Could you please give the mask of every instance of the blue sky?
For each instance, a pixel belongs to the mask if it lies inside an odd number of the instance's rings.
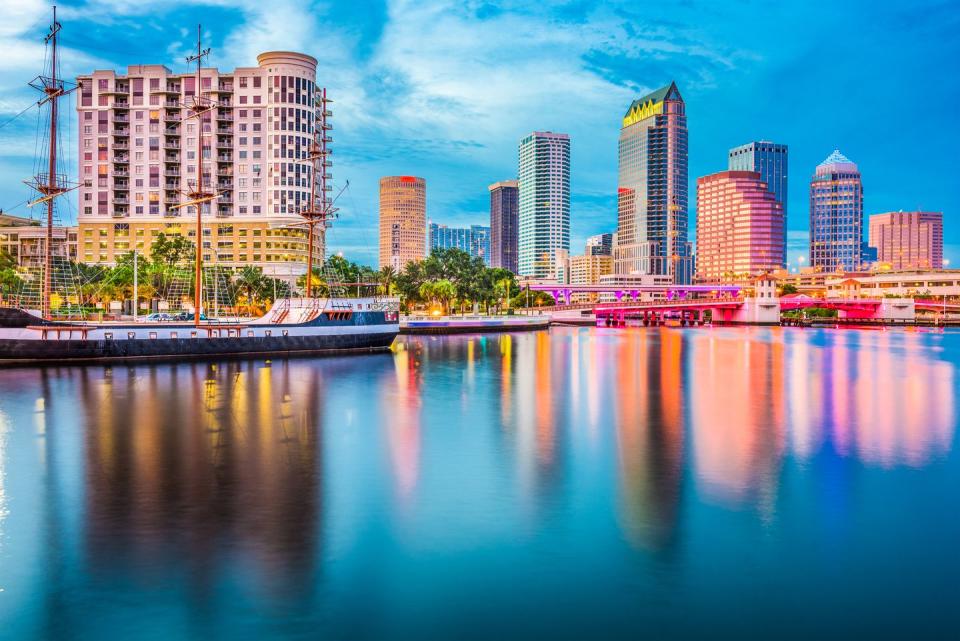
[[[492,2],[244,0],[92,0],[61,3],[65,71],[72,74],[139,63],[161,63],[180,71],[197,23],[202,21],[217,67],[251,66],[260,51],[283,49],[301,50],[321,60],[317,78],[335,101],[334,179],[352,184],[340,202],[343,215],[329,237],[331,249],[363,262],[376,263],[377,181],[383,175],[416,174],[427,178],[429,219],[457,226],[488,221],[488,183],[516,176],[518,139],[536,129],[571,134],[572,251],[579,251],[587,235],[616,229],[616,145],[620,118],[633,98],[675,80],[686,101],[690,135],[691,231],[696,177],[725,169],[727,148],[755,139],[769,139],[790,145],[789,259],[806,254],[808,180],[815,166],[836,147],[858,164],[864,176],[866,213],[919,208],[944,211],[947,256],[960,267],[960,226],[954,222],[960,201],[960,111],[960,78],[954,69],[960,56],[960,2],[701,2]],[[38,72],[50,4],[37,0],[0,0],[0,125],[34,99],[24,84]],[[0,128],[0,207],[10,209],[27,197],[21,180],[31,173],[36,117],[30,113]]]

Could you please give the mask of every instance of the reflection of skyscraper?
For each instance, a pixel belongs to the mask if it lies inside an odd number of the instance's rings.
[[[692,277],[691,247],[688,241],[688,165],[687,132],[684,102],[675,84],[671,84],[633,102],[622,120],[619,144],[618,197],[618,236],[615,267],[617,274],[647,274],[672,275],[676,283],[689,283]]]
[[[769,191],[773,193],[782,208],[782,241],[783,253],[780,259],[780,266],[786,266],[787,216],[788,172],[788,150],[786,145],[765,141],[755,141],[729,150],[728,170],[757,172]]]
[[[863,187],[858,166],[836,150],[817,168],[810,184],[810,265],[828,272],[853,271],[860,269],[863,259]]]
[[[507,180],[495,183],[489,186],[491,203],[490,208],[490,266],[504,268],[516,273],[518,269],[518,232],[519,228],[518,217],[518,182],[514,180]]]
[[[518,270],[521,275],[542,278],[551,277],[554,257],[557,249],[569,250],[570,222],[570,140],[567,134],[547,132],[535,132],[521,139],[519,150],[519,263]]]

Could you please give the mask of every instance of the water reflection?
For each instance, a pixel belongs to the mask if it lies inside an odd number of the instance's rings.
[[[0,371],[0,589],[0,620],[24,638],[135,636],[148,623],[161,637],[233,637],[252,624],[259,639],[274,636],[421,636],[425,611],[475,620],[489,638],[503,632],[489,612],[529,599],[548,604],[588,573],[599,578],[576,599],[590,613],[624,600],[639,604],[663,587],[648,558],[685,594],[675,602],[707,612],[716,598],[688,586],[710,584],[712,563],[751,556],[762,542],[776,559],[790,559],[798,539],[776,534],[778,525],[826,546],[814,524],[839,495],[844,509],[830,521],[832,538],[846,536],[861,520],[872,533],[886,530],[870,521],[888,510],[911,510],[915,493],[898,497],[884,473],[909,483],[953,456],[958,335],[763,329],[555,329],[550,332],[487,336],[407,337],[391,355],[361,358]],[[574,615],[549,607],[528,619],[551,637],[566,633],[559,621]],[[782,567],[753,568],[769,585],[781,580]],[[714,538],[716,529],[744,517],[736,536]]]
[[[143,369],[118,367],[103,370],[101,377],[84,369],[78,399],[87,412],[83,427],[86,438],[86,546],[90,572],[162,577],[175,565],[191,575],[192,600],[207,602],[227,565],[240,560],[244,571],[254,572],[266,598],[298,598],[309,592],[319,539],[315,530],[322,505],[321,443],[324,384],[318,370],[298,378],[291,377],[288,363],[196,364]]]

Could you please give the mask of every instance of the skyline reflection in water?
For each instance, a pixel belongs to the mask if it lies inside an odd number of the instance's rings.
[[[960,517],[937,508],[956,504],[960,471],[954,446],[959,334],[727,328],[676,330],[556,328],[548,333],[402,338],[394,353],[366,357],[0,371],[0,628],[19,638],[487,637],[491,635],[625,636],[653,629],[668,637],[702,633],[734,637],[759,631],[797,637],[827,629],[842,636],[888,635],[956,621],[956,615],[936,607],[958,566],[951,544],[960,533]],[[807,601],[806,622],[781,630],[799,597]],[[904,579],[906,558],[916,564]]]

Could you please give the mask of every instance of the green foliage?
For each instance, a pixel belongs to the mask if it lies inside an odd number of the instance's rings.
[[[551,306],[555,304],[555,300],[553,296],[546,292],[530,290],[529,288],[525,288],[517,294],[511,302],[511,307],[536,307]]]
[[[487,268],[482,259],[458,249],[437,249],[423,261],[408,263],[404,270],[394,277],[395,288],[407,306],[429,303],[440,299],[431,288],[422,289],[423,285],[447,281],[453,286],[453,295],[447,299],[447,305],[458,303],[462,311],[475,303],[483,304],[489,311],[491,305],[507,302],[519,292],[514,275],[508,270],[497,268]]]
[[[780,288],[779,295],[781,296],[798,293],[798,290],[796,286],[790,283],[784,283]]]

